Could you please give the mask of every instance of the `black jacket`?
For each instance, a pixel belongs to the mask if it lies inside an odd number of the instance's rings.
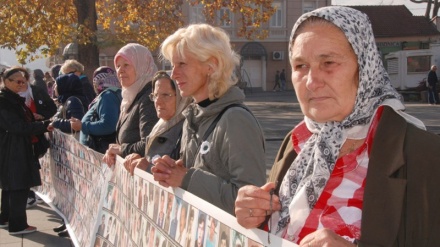
[[[31,136],[46,132],[49,121],[43,122],[30,122],[26,121],[25,112],[21,106],[25,104],[19,100],[25,100],[11,91],[3,88],[0,92],[0,188],[6,190],[14,190],[27,189],[31,187],[41,185],[41,180],[40,176],[38,159],[33,156],[33,149],[31,141]]]
[[[92,85],[89,81],[87,77],[85,75],[81,75],[80,78],[82,85],[82,87],[83,93],[87,100],[87,102],[86,106],[88,106],[95,98],[97,96],[94,90]]]
[[[152,91],[152,85],[150,81],[137,95],[134,101],[128,108],[125,114],[121,113],[116,127],[117,135],[117,143],[121,145],[122,155],[120,156],[124,157],[132,153],[137,153],[144,157],[145,153],[145,140],[158,120],[156,110],[153,102],[148,99]]]
[[[53,99],[48,95],[48,93],[35,86],[31,85],[32,91],[33,96],[37,111],[37,113],[43,116],[45,120],[49,119],[53,116],[54,116],[57,111],[57,108],[55,104]]]
[[[429,86],[435,86],[438,81],[437,75],[435,71],[430,70],[428,74],[428,81],[427,79]]]

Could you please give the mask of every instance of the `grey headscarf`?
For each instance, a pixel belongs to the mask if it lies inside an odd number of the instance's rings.
[[[295,34],[301,24],[310,17],[320,17],[330,22],[342,30],[357,56],[359,71],[359,84],[354,109],[347,117],[340,122],[333,121],[324,123],[319,123],[305,117],[307,128],[313,133],[300,152],[287,172],[282,182],[280,190],[280,198],[282,206],[277,232],[290,223],[289,206],[296,194],[301,188],[305,187],[309,211],[313,208],[325,186],[333,169],[341,148],[347,138],[356,139],[365,139],[373,115],[378,107],[383,104],[389,105],[397,111],[405,108],[400,99],[401,97],[391,85],[388,75],[383,66],[381,58],[377,48],[369,18],[363,13],[351,8],[339,6],[331,6],[318,9],[303,15],[299,18],[292,29],[289,47],[290,54],[294,41]]]
[[[167,121],[160,119],[155,125],[150,133],[147,138],[147,142],[146,147],[145,154],[147,157],[150,162],[152,157],[148,157],[148,151],[156,138],[157,137],[166,132],[172,128],[184,118],[182,113],[191,102],[192,101],[191,97],[183,97],[180,95],[180,91],[175,81],[170,79],[174,86],[176,93],[176,109],[175,113],[172,118]]]

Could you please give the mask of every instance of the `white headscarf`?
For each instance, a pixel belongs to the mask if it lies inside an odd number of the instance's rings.
[[[18,93],[21,97],[25,98],[25,102],[26,106],[30,107],[31,102],[33,99],[33,95],[31,87],[29,83],[27,82],[26,81],[27,87],[28,88],[24,91]]]
[[[147,155],[148,151],[152,144],[155,138],[162,134],[166,132],[182,120],[184,117],[182,113],[191,102],[192,101],[191,97],[181,97],[179,88],[175,82],[175,81],[171,80],[175,87],[174,87],[176,91],[176,109],[175,113],[173,117],[167,121],[161,119],[157,122],[148,136],[145,154]]]
[[[150,52],[146,47],[139,44],[133,43],[129,43],[120,49],[115,56],[114,61],[116,68],[116,61],[118,57],[122,57],[129,61],[134,67],[136,72],[136,78],[134,83],[130,86],[126,88],[122,87],[122,92],[121,113],[125,113],[130,106],[133,102],[136,96],[153,77],[157,69],[156,65],[152,56]]]
[[[289,47],[289,53],[291,53],[295,35],[298,28],[305,20],[313,16],[322,18],[332,23],[342,30],[357,56],[359,69],[359,85],[354,108],[350,115],[340,122],[333,121],[320,124],[305,116],[305,122],[308,129],[313,133],[300,152],[287,172],[282,182],[280,190],[280,199],[282,206],[277,232],[286,226],[290,220],[289,213],[289,207],[295,196],[305,196],[303,200],[296,199],[293,201],[307,201],[309,211],[313,208],[328,180],[333,169],[341,148],[346,139],[362,139],[366,137],[373,115],[380,105],[388,105],[411,122],[418,126],[423,126],[420,120],[411,119],[401,111],[405,108],[401,101],[401,97],[391,85],[388,75],[383,66],[381,58],[377,48],[369,18],[363,13],[351,8],[340,6],[331,6],[318,9],[303,15],[299,18],[292,29]]]

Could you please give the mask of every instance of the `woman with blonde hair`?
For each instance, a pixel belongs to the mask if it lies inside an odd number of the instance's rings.
[[[264,139],[262,129],[258,122],[251,112],[243,103],[245,97],[241,90],[235,86],[237,80],[233,70],[239,65],[239,56],[232,50],[228,35],[221,29],[205,24],[195,24],[178,30],[164,41],[161,47],[161,53],[164,58],[170,61],[173,67],[172,77],[176,82],[183,97],[192,97],[193,101],[183,113],[185,117],[182,138],[181,157],[178,161],[166,156],[152,162],[156,165],[151,169],[155,178],[162,186],[180,187],[192,193],[234,215],[234,202],[239,188],[247,184],[262,185],[266,178]]]

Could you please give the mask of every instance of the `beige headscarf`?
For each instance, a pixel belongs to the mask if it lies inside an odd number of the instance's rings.
[[[122,94],[121,113],[125,113],[130,106],[133,102],[136,96],[153,77],[153,76],[157,70],[157,68],[153,58],[150,52],[146,47],[139,44],[133,43],[129,43],[120,49],[115,56],[114,61],[116,68],[116,61],[118,57],[122,57],[129,61],[135,68],[136,74],[136,78],[134,83],[130,86],[126,88],[122,87]]]
[[[167,121],[160,119],[159,120],[155,125],[149,135],[147,139],[147,141],[145,153],[147,156],[148,152],[148,151],[156,137],[166,132],[173,127],[183,119],[184,117],[182,113],[186,108],[192,101],[192,97],[181,97],[179,88],[175,82],[175,81],[171,80],[175,87],[176,91],[176,111],[173,117]],[[146,157],[149,159],[152,157]],[[159,79],[158,77],[156,80]],[[155,83],[154,81],[153,84]]]

